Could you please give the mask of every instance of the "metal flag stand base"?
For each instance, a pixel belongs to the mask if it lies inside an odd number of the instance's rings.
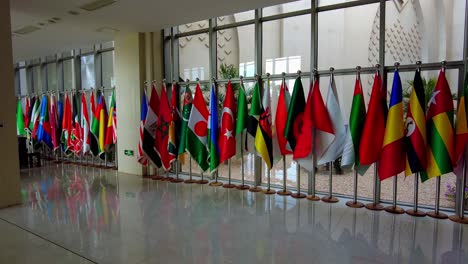
[[[223,185],[223,188],[234,188],[237,186],[231,183],[231,159],[229,159],[228,162],[228,183]]]
[[[357,198],[358,174],[357,168],[355,166],[354,171],[354,187],[353,200],[351,201],[346,202],[346,204],[348,207],[355,208],[360,208],[364,207],[364,204],[360,202],[357,201]]]
[[[210,181],[207,180],[204,180],[204,174],[205,173],[201,172],[201,179],[196,182],[198,184],[206,184]]]
[[[171,182],[176,183],[180,183],[184,182],[184,180],[179,178],[179,165],[178,161],[180,160],[176,159],[175,164],[176,174],[176,178],[172,180],[171,181]]]
[[[291,193],[291,197],[298,199],[306,198],[308,196],[303,193],[300,192],[300,166],[297,162],[296,166],[297,184],[297,192],[292,194]]]
[[[271,188],[271,171],[272,170],[268,169],[268,182],[267,189],[262,191],[263,193],[267,195],[276,194],[276,191],[271,189],[270,186]]]
[[[160,175],[159,174],[159,168],[155,167],[155,175],[151,176],[151,179],[154,180],[162,180],[165,178],[163,177]]]
[[[287,196],[292,194],[292,192],[288,191],[286,185],[287,187],[286,181],[287,177],[287,173],[285,155],[283,155],[283,190],[278,191],[277,194],[283,196]]]
[[[190,156],[189,161],[189,179],[185,180],[184,183],[188,184],[192,184],[198,182],[195,180],[193,180],[192,175],[192,159]]]
[[[401,214],[405,213],[405,210],[400,207],[397,206],[397,179],[398,175],[395,175],[393,178],[393,203],[392,205],[385,208],[385,211],[394,214]]]
[[[215,181],[210,183],[209,182],[209,186],[218,187],[222,186],[224,184],[220,182],[218,182],[218,172],[216,169],[215,174]]]
[[[384,208],[379,202],[378,194],[380,190],[379,191],[380,184],[378,176],[378,165],[379,164],[375,163],[374,168],[374,189],[373,202],[365,205],[365,206],[368,210],[379,211],[384,210]]]
[[[332,194],[332,184],[333,166],[333,162],[329,162],[329,168],[330,172],[329,179],[329,195],[324,197],[323,196],[321,200],[324,202],[331,203],[336,203],[339,201],[338,198],[334,197]]]
[[[440,219],[447,219],[448,217],[446,214],[439,212],[440,198],[440,182],[441,184],[440,176],[436,177],[436,198],[435,211],[428,212],[427,215],[433,218]]]
[[[414,179],[414,202],[413,209],[410,209],[406,211],[406,214],[417,217],[422,217],[426,216],[426,213],[420,210],[418,210],[418,191],[419,177],[419,173],[416,173],[413,175]]]

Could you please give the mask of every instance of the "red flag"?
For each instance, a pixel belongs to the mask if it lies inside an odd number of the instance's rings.
[[[169,132],[168,147],[170,158],[170,162],[174,161],[178,154],[179,135],[178,135],[180,128],[180,114],[178,108],[178,95],[177,97],[178,89],[178,85],[174,82],[172,86],[171,105],[170,104],[171,112],[171,116],[169,128]]]
[[[51,139],[54,152],[57,148],[58,150],[59,144],[57,134],[57,108],[56,103],[57,105],[56,99],[54,95],[51,95],[50,98],[49,120],[49,121],[51,129]]]
[[[220,163],[224,162],[234,156],[236,152],[235,127],[236,103],[232,86],[230,80],[227,85],[225,98],[221,118],[221,125],[220,132],[218,138],[219,145],[220,149]]]
[[[304,113],[299,116],[295,123],[294,129],[297,133],[296,142],[300,142],[296,146],[293,157],[304,168],[309,171],[313,170],[312,154],[316,155],[318,160],[334,139],[334,133],[333,126],[321,95],[318,79],[316,79],[313,86],[310,89]],[[312,141],[312,129],[316,130],[314,145]]]
[[[368,112],[365,119],[360,145],[360,161],[362,165],[369,165],[379,160],[380,158],[383,142],[385,130],[386,117],[386,103],[385,94],[382,90],[382,81],[380,75],[376,73],[368,108]]]
[[[172,118],[171,114],[171,110],[169,104],[167,96],[165,83],[161,90],[161,94],[159,108],[159,113],[157,126],[156,130],[155,149],[158,153],[161,159],[163,168],[167,171],[170,169],[171,164],[171,156],[169,152],[168,146],[169,140],[169,126]]]
[[[286,147],[287,145],[287,138],[284,136],[284,132],[286,125],[288,113],[287,111],[289,106],[290,98],[288,88],[285,82],[283,81],[280,88],[280,91],[276,113],[275,122],[277,133],[278,143],[281,154],[284,155],[292,154],[292,151]]]
[[[25,99],[25,108],[23,112],[24,114],[24,125],[25,129],[29,127],[30,121],[30,114],[29,116],[30,110],[30,99],[31,98],[27,97]]]

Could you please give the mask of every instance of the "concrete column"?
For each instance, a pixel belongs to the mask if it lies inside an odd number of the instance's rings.
[[[140,104],[143,85],[144,81],[149,81],[156,78],[159,84],[161,81],[161,74],[163,67],[163,60],[154,54],[160,54],[162,47],[161,38],[155,38],[152,36],[161,36],[160,32],[152,33],[127,33],[123,32],[117,34],[115,38],[115,54],[114,71],[116,83],[116,89],[117,121],[118,126],[117,130],[118,168],[120,172],[142,175],[146,172],[136,159],[137,151],[137,146],[139,138],[140,112]],[[125,150],[132,150],[135,156],[127,156],[124,154]]]
[[[16,127],[15,110],[16,101],[14,91],[14,77],[12,51],[11,29],[10,18],[10,12],[9,1],[0,1],[0,57],[2,62],[0,64],[0,79],[2,83],[0,90],[2,97],[0,105],[0,208],[20,203],[21,202],[20,189],[20,184],[18,150],[16,134]]]

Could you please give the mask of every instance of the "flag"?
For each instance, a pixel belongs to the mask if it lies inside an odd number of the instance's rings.
[[[62,127],[62,140],[64,147],[64,152],[68,155],[71,150],[71,139],[72,123],[72,119],[71,106],[68,94],[66,92],[65,97],[65,103],[63,112]]]
[[[146,94],[146,89],[143,89],[143,93],[141,101],[140,123],[139,133],[140,135],[138,145],[137,161],[144,166],[148,166],[148,159],[146,155],[144,154],[143,149],[144,126],[145,124],[148,109],[148,105]]]
[[[106,134],[104,146],[105,146],[106,151],[109,151],[112,146],[115,145],[116,141],[116,122],[115,95],[115,91],[113,91],[110,102],[109,111],[109,117],[107,121]]]
[[[82,148],[82,140],[81,133],[80,116],[78,108],[78,100],[76,96],[76,93],[74,93],[72,99],[72,126],[71,141],[75,155],[80,155]]]
[[[426,123],[425,114],[426,110],[425,99],[425,92],[420,72],[418,69],[415,74],[407,112],[406,123],[406,134],[405,138],[406,156],[406,167],[405,174],[408,176],[414,173],[425,171],[427,167],[426,130]]]
[[[321,159],[323,155],[335,138],[332,123],[322,98],[319,85],[318,77],[314,82],[309,91],[307,102],[303,113],[298,116],[295,121],[294,127],[296,131],[296,141],[301,143],[296,145],[294,149],[293,157],[305,170],[312,171],[314,168],[313,158],[312,155],[315,155],[317,159]],[[313,142],[312,140],[314,136],[313,129],[315,130],[315,137]]]
[[[49,120],[51,129],[51,138],[52,142],[53,150],[54,151],[58,149],[60,145],[59,144],[58,135],[59,135],[57,115],[57,104],[56,100],[55,95],[50,95],[50,99]]]
[[[374,77],[374,82],[367,112],[361,137],[359,153],[360,163],[363,165],[369,165],[379,160],[381,153],[385,130],[386,116],[385,93],[382,93],[382,81],[380,76],[377,72]]]
[[[159,107],[159,113],[157,126],[156,133],[156,139],[154,145],[154,147],[158,154],[161,159],[163,170],[168,171],[171,166],[171,162],[173,159],[172,155],[170,155],[168,147],[169,147],[169,126],[172,118],[171,115],[171,111],[168,100],[166,90],[166,86],[164,83],[161,90],[161,95]]]
[[[185,153],[187,146],[187,140],[188,122],[189,120],[192,107],[193,100],[191,91],[189,85],[187,84],[185,88],[182,115],[181,131],[180,142],[178,148],[178,155],[181,155]]]
[[[83,138],[83,155],[87,154],[90,150],[90,128],[89,124],[88,107],[86,100],[86,96],[85,93],[82,93],[81,100],[81,127],[82,129],[81,134]]]
[[[248,113],[248,105],[244,87],[243,83],[241,83],[241,84],[237,101],[237,110],[236,131],[236,142],[239,142],[236,147],[240,150],[245,147],[242,145],[243,141],[244,133],[247,127]],[[235,152],[239,154],[238,157],[240,157],[240,155],[241,151],[237,151]]]
[[[261,111],[261,99],[259,83],[258,80],[255,84],[251,100],[251,105],[247,119],[247,135],[245,145],[246,143],[246,150],[252,153],[255,153],[255,138],[258,126],[258,122],[260,117]]]
[[[155,139],[158,120],[159,106],[159,98],[158,94],[154,85],[153,84],[152,88],[148,109],[144,126],[143,147],[143,151],[147,156],[153,165],[159,168],[162,166],[160,158],[154,146],[156,141]]]
[[[428,110],[426,116],[427,140],[427,154],[428,166],[426,172],[421,174],[421,178],[423,182],[429,179],[452,171],[452,165],[455,161],[454,156],[455,154],[453,120],[453,111],[454,113],[453,101],[449,86],[445,76],[445,72],[441,69],[437,83],[428,104]]]
[[[456,130],[455,147],[455,158],[456,166],[454,170],[458,176],[462,172],[464,153],[465,148],[468,141],[467,107],[466,102],[466,97],[468,93],[468,73],[465,78],[465,82],[464,87],[461,94],[457,108],[456,125],[455,132]]]
[[[189,120],[188,124],[187,137],[187,142],[191,142],[187,145],[187,149],[193,158],[199,165],[202,171],[206,171],[210,166],[208,161],[209,155],[208,150],[206,146],[207,140],[207,128],[209,113],[200,88],[199,84],[197,84],[194,97],[192,109]]]
[[[31,99],[29,97],[25,97],[24,100],[24,109],[22,109],[24,124],[24,128],[26,133],[26,130],[29,124],[26,122],[29,122],[29,118],[28,114],[30,111],[30,103]]]
[[[17,135],[22,137],[26,136],[26,132],[24,128],[25,126],[23,111],[22,107],[21,100],[18,100],[17,105],[16,120],[17,118]]]
[[[267,86],[264,90],[263,95],[260,115],[256,133],[255,136],[255,148],[257,152],[262,158],[265,162],[269,170],[271,170],[273,165],[273,154],[272,131],[271,109],[270,104],[270,87],[269,80],[267,80]]]
[[[210,154],[210,172],[213,173],[217,168],[219,164],[220,154],[220,150],[218,142],[218,131],[219,127],[218,116],[218,103],[215,91],[214,83],[211,88],[210,97],[209,107],[210,111],[208,121],[208,139],[207,144],[209,148]]]
[[[27,103],[25,115],[24,122],[25,130],[30,133],[31,132],[29,128],[32,116],[32,114],[34,106],[36,99],[36,97],[33,97],[29,99],[28,98]]]
[[[229,81],[226,88],[226,93],[221,116],[221,126],[219,136],[220,158],[220,163],[228,160],[235,155],[236,151],[235,127],[236,123],[236,118],[235,120],[236,112],[236,103],[232,86],[231,82]]]
[[[31,130],[31,135],[34,140],[36,140],[37,136],[37,130],[39,123],[40,110],[40,106],[41,102],[40,102],[39,98],[36,98],[33,109],[32,110],[31,119],[29,127],[30,132]]]
[[[360,168],[359,151],[360,141],[366,115],[366,111],[363,92],[360,76],[358,73],[355,81],[355,85],[351,109],[349,121],[347,142],[345,145],[341,162],[342,167],[354,164],[356,169]]]
[[[287,120],[288,113],[288,109],[290,102],[290,96],[287,85],[283,79],[281,84],[276,113],[275,123],[276,127],[276,131],[279,148],[281,155],[285,155],[292,154],[291,150],[287,148],[287,139],[284,132]]]
[[[39,142],[43,142],[48,148],[53,149],[51,134],[51,129],[49,121],[48,113],[49,109],[48,104],[48,100],[46,95],[43,95],[42,101],[41,104],[41,108],[40,119],[37,131],[37,141]]]
[[[171,97],[171,103],[170,107],[171,111],[171,118],[170,120],[169,131],[168,148],[171,162],[175,160],[178,155],[178,150],[180,127],[180,115],[178,107],[178,99],[179,101],[178,94],[178,85],[174,82],[172,86]]]
[[[99,113],[95,111],[97,110],[95,102],[94,92],[91,92],[90,98],[91,110],[91,117],[90,138],[90,150],[93,156],[98,156],[99,154]]]
[[[386,123],[384,138],[382,150],[378,169],[379,175],[381,181],[398,174],[405,170],[405,156],[404,133],[404,123],[402,85],[398,70],[395,70],[391,94],[390,99],[389,110]]]
[[[302,121],[306,104],[305,99],[304,90],[302,84],[301,78],[299,76],[295,81],[290,103],[288,108],[286,125],[284,131],[284,135],[287,139],[287,143],[286,148],[289,150],[294,151],[296,144],[296,138],[300,128],[296,127],[297,122],[295,120],[299,118],[302,123]]]
[[[318,132],[316,135],[316,141],[325,143],[327,140],[331,140],[331,143],[329,142],[324,145],[329,144],[327,148],[324,146],[326,150],[325,151],[318,161],[318,165],[324,164],[330,162],[332,162],[342,156],[347,136],[346,132],[346,128],[344,124],[340,107],[338,97],[334,76],[333,73],[330,77],[330,81],[328,89],[326,105],[326,110],[332,124],[334,135],[334,137],[327,133]],[[325,139],[320,137],[325,136]]]
[[[104,96],[103,93],[100,97],[99,104],[96,110],[98,114],[98,125],[99,123],[98,130],[98,137],[99,155],[101,159],[104,159],[105,151],[105,144],[104,146],[105,138],[105,126],[107,123],[108,114],[107,113],[107,109]]]

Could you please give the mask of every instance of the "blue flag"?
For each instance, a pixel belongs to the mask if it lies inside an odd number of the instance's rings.
[[[49,107],[48,106],[48,99],[46,95],[43,95],[43,98],[41,103],[41,107],[39,120],[39,124],[37,134],[37,138],[38,142],[43,142],[51,149],[53,149],[53,147],[51,135],[51,129],[48,112]]]
[[[208,130],[209,136],[208,143],[210,154],[210,172],[214,172],[218,166],[219,162],[220,150],[218,142],[218,103],[215,91],[215,87],[213,83],[211,90],[210,103],[209,111],[210,111],[208,126]]]

